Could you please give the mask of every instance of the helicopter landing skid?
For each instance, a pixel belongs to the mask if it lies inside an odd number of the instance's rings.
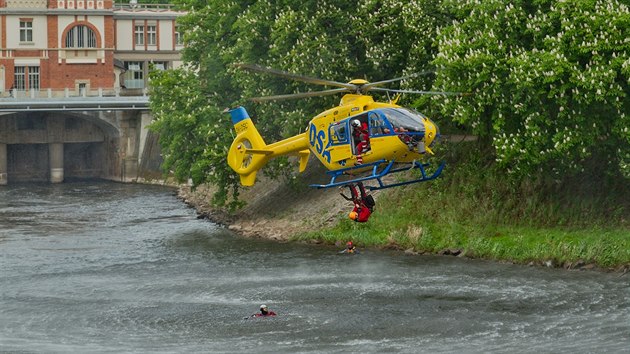
[[[440,165],[430,176],[424,168],[431,165],[428,163],[420,163],[416,161],[412,162],[410,167],[408,164],[401,167],[394,168],[395,161],[378,160],[374,162],[333,171],[328,171],[327,174],[332,175],[330,183],[326,184],[311,184],[310,186],[318,189],[343,186],[348,184],[372,180],[376,180],[379,186],[366,186],[366,188],[372,191],[432,180],[438,177],[441,173],[445,165],[444,160]],[[421,173],[421,177],[407,181],[385,184],[382,179],[389,174],[411,170],[413,169],[419,169]],[[371,167],[371,172],[369,175],[348,180],[340,181],[336,181],[337,177],[345,175],[350,175],[357,170],[365,170],[366,167]],[[379,172],[378,167],[386,163],[386,166]]]

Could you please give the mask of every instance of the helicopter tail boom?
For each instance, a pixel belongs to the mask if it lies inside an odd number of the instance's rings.
[[[300,173],[305,169],[310,153],[308,149],[308,141],[305,133],[271,144],[267,145],[253,123],[246,110],[242,106],[228,111],[231,115],[233,125],[237,134],[228,152],[227,160],[230,167],[239,174],[242,186],[253,186],[255,182],[257,172],[272,158],[284,155],[297,154],[300,160]]]

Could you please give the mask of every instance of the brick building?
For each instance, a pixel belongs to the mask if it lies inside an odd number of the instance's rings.
[[[184,14],[174,10],[168,5],[117,5],[111,0],[0,0],[0,97],[16,96],[39,97],[114,95],[144,91],[149,70],[173,68],[181,64],[179,52],[183,44],[176,25],[176,18]]]

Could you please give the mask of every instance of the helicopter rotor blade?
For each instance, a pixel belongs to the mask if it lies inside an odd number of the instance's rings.
[[[371,89],[376,86],[378,86],[389,83],[403,80],[420,76],[423,76],[436,73],[434,72],[436,71],[434,71],[430,70],[426,71],[415,73],[401,77],[397,78],[380,81],[376,82],[368,83],[362,86],[362,89]]]
[[[338,89],[333,89],[321,91],[305,92],[301,93],[280,95],[250,98],[251,101],[256,102],[262,102],[282,100],[303,98],[310,97],[315,97],[332,95],[343,92],[347,92],[350,90],[346,88],[336,88]]]
[[[232,65],[245,70],[260,73],[264,73],[273,75],[289,79],[320,85],[341,87],[350,90],[356,90],[357,86],[353,84],[339,82],[315,78],[302,75],[293,74],[291,73],[275,69],[265,67],[253,64],[237,63]]]
[[[460,92],[435,91],[427,91],[409,90],[391,89],[375,87],[369,90],[376,91],[386,92],[405,93],[418,94],[433,95],[456,96],[465,96],[470,95],[470,93]]]

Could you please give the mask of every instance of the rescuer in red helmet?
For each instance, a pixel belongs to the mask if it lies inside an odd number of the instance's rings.
[[[352,241],[348,241],[346,245],[346,248],[339,253],[346,253],[350,254],[359,253],[359,252],[354,245]]]
[[[352,131],[352,135],[354,140],[356,155],[356,165],[362,165],[363,161],[362,154],[366,152],[370,149],[370,141],[367,123],[362,123],[357,119],[351,120]]]

